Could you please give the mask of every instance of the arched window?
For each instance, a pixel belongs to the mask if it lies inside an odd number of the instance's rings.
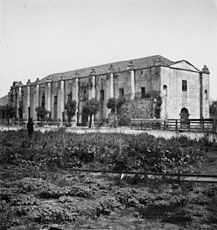
[[[207,101],[208,97],[208,91],[206,90],[204,91],[205,95],[205,98]]]
[[[163,88],[164,96],[167,96],[167,85],[164,85]]]
[[[182,91],[187,91],[187,81],[186,80],[182,80]]]

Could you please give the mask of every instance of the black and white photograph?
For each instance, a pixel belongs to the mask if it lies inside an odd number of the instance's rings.
[[[0,0],[0,230],[147,230],[217,230],[217,0]]]

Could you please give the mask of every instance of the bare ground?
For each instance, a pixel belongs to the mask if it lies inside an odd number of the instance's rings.
[[[71,173],[66,170],[46,171],[40,171],[36,170],[31,166],[24,167],[11,165],[5,165],[0,167],[0,184],[1,188],[0,193],[1,200],[0,225],[0,229],[57,229],[152,229],[163,229],[167,230],[186,229],[216,229],[217,225],[216,213],[217,209],[217,197],[216,195],[217,187],[213,185],[186,184],[181,185],[177,184],[165,184],[158,181],[155,182],[141,181],[137,178],[125,178],[121,181],[119,176],[113,177],[106,175],[101,175],[81,173]]]

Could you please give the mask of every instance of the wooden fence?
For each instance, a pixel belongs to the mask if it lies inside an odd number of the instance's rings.
[[[156,119],[132,119],[131,122],[131,128],[142,129],[157,129],[175,131],[199,132],[212,132],[217,133],[217,121],[214,119],[187,119],[189,120],[171,119],[164,120]]]
[[[111,174],[115,175],[115,174],[121,177],[128,176],[141,176],[141,178],[153,180],[158,180],[170,182],[175,182],[173,181],[180,182],[194,182],[199,183],[197,182],[204,183],[217,183],[217,175],[203,174],[183,173],[180,172],[176,173],[169,173],[149,172],[128,171],[108,170],[99,170],[95,169],[95,170],[75,168],[68,168],[69,173],[75,172],[80,173],[84,173],[100,175],[107,175]]]
[[[160,120],[162,119],[131,119],[130,125],[131,129],[150,130],[162,130],[190,132],[208,132],[217,133],[217,120],[215,119],[190,119],[186,120],[174,119]],[[51,126],[64,127],[68,127],[72,125],[66,122],[53,122],[55,121],[43,122],[37,121],[33,123],[38,126]],[[14,123],[17,125],[24,125],[27,123],[25,122],[21,123],[19,122]],[[100,125],[98,123],[94,123],[96,128]],[[75,123],[72,126],[73,128],[74,127],[76,126]]]

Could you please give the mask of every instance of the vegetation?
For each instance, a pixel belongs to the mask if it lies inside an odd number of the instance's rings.
[[[92,121],[93,115],[95,115],[99,109],[99,102],[94,98],[91,99],[86,102],[84,107],[83,110],[84,113],[89,116],[89,128],[93,127],[92,126]]]
[[[111,109],[111,113],[112,113],[114,117],[113,116],[113,120],[112,124],[116,127],[118,121],[119,124],[118,117],[119,113],[120,115],[122,105],[125,103],[125,99],[123,98],[109,98],[107,104],[107,108]],[[120,122],[119,126],[120,125],[125,125],[121,123],[123,122]],[[123,119],[122,119],[120,120],[125,120]]]
[[[122,105],[122,103],[123,105],[125,101],[124,98],[109,98],[107,104],[107,108],[108,106],[109,110],[110,108],[112,113],[116,113],[118,114]]]
[[[65,106],[66,111],[68,118],[68,123],[70,123],[72,118],[75,114],[76,110],[76,101],[75,101],[71,99],[70,98],[67,102],[67,104]]]
[[[48,113],[49,115],[49,111],[46,110],[44,106],[40,106],[35,109],[36,110],[38,119],[40,119],[41,122],[46,120],[46,117]]]
[[[55,132],[47,132],[43,134],[36,132],[32,139],[34,146],[26,141],[26,135],[24,131],[17,132],[19,133],[9,132],[3,134],[0,142],[4,152],[0,156],[0,161],[8,163],[17,163],[22,160],[32,160],[39,165],[45,167],[69,167],[73,166],[80,167],[90,167],[95,164],[102,168],[112,170],[137,170],[157,172],[198,172],[198,164],[201,160],[203,153],[200,148],[200,144],[189,140],[185,138],[166,140],[162,138],[158,138],[145,134],[136,135],[118,134],[86,134],[84,135],[64,133],[64,131],[59,133]]]
[[[62,130],[58,132],[35,133],[30,141],[25,130],[16,131],[0,132],[0,187],[0,229],[8,229],[13,226],[13,229],[69,229],[73,228],[80,229],[131,229],[136,226],[140,229],[205,229],[216,229],[217,220],[216,216],[217,204],[216,185],[209,184],[187,183],[179,184],[175,182],[170,184],[165,181],[149,180],[145,177],[126,177],[122,179],[116,175],[96,175],[88,173],[81,173],[73,172],[71,168],[126,170],[163,172],[199,172],[199,166],[204,158],[203,150],[204,146],[204,140],[196,142],[183,137],[166,140],[162,138],[158,138],[145,134],[138,135],[114,134],[74,134],[66,133]]]
[[[9,105],[6,105],[4,109],[5,113],[6,120],[7,120],[9,126],[10,119],[15,117],[16,115],[16,110],[13,106]]]
[[[23,119],[23,107],[19,107],[18,112],[19,116],[19,120],[22,121]]]
[[[162,100],[160,96],[158,96],[156,101],[156,105],[154,111],[154,117],[158,119],[160,118],[161,110]]]
[[[209,111],[210,109],[210,116],[213,118],[217,118],[217,101],[213,101],[211,105],[210,106]]]

